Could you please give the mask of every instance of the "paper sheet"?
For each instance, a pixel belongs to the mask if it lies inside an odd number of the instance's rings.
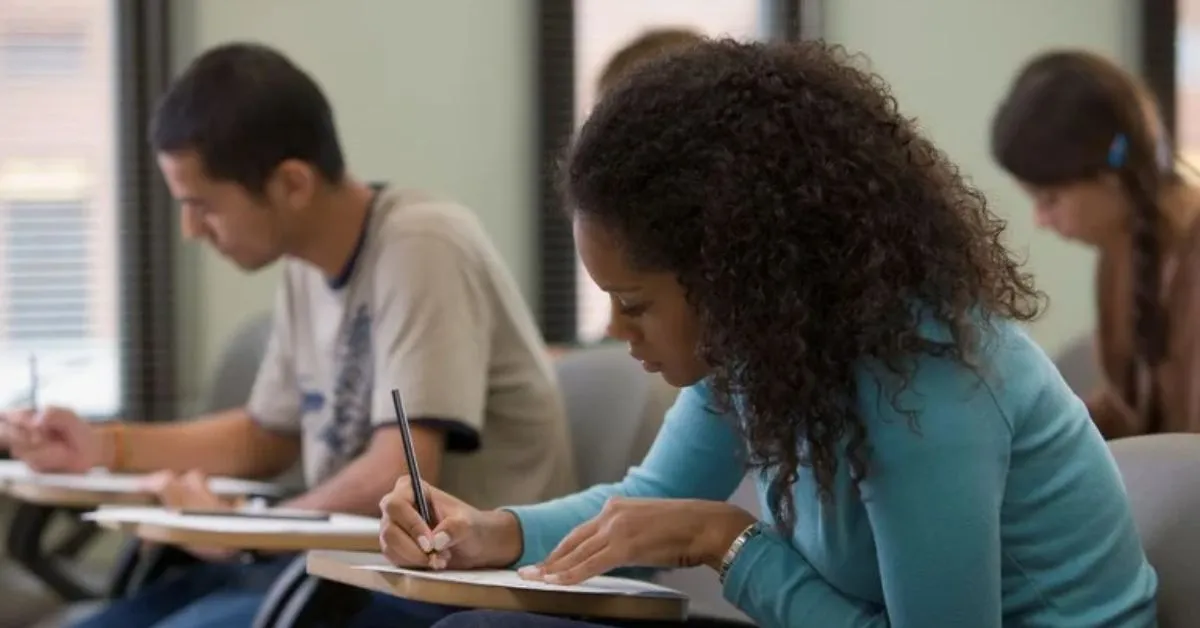
[[[284,520],[239,516],[185,515],[158,507],[103,507],[98,510],[82,515],[84,519],[99,522],[156,525],[188,530],[237,534],[268,534],[351,535],[376,536],[379,532],[379,520],[375,518],[335,514],[327,521]]]
[[[592,594],[643,596],[652,597],[687,598],[681,592],[652,583],[637,580],[604,576],[597,576],[577,585],[567,586],[522,579],[515,571],[509,570],[431,571],[413,570],[390,566],[372,565],[362,565],[355,568],[378,572],[404,574],[414,577],[439,581],[500,587],[516,589]]]
[[[147,476],[141,475],[108,473],[102,470],[95,470],[87,474],[40,474],[29,472],[27,468],[24,476],[14,476],[28,479],[36,484],[61,488],[111,493],[145,493],[144,484]],[[268,496],[279,495],[281,488],[272,484],[222,477],[214,477],[209,479],[210,489],[218,495],[227,496],[259,495]],[[0,474],[6,473],[1,467]]]
[[[0,481],[18,479],[26,477],[32,473],[29,469],[23,462],[12,460],[0,460]]]

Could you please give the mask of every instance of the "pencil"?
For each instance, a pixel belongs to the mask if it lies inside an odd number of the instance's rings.
[[[38,409],[38,376],[36,355],[31,354],[29,358],[29,401],[31,409],[36,412]]]
[[[435,525],[427,499],[423,491],[416,455],[414,449],[409,422],[404,410],[400,394],[398,389],[392,389],[391,393],[397,421],[401,433],[415,504],[420,515],[427,525],[431,528]]]

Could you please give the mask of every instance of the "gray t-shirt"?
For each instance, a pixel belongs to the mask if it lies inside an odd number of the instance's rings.
[[[311,265],[288,259],[277,301],[272,335],[248,404],[248,411],[264,428],[302,434],[304,476],[309,488],[326,480],[363,452],[375,429],[397,427],[390,392],[398,387],[412,424],[435,424],[447,433],[447,450],[441,471],[440,487],[479,507],[529,503],[565,494],[577,488],[564,409],[552,366],[528,306],[474,214],[458,205],[413,191],[381,189],[375,201],[360,242],[343,275],[332,282]]]

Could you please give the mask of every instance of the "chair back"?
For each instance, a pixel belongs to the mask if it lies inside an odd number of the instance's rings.
[[[578,480],[582,487],[618,481],[624,476],[629,467],[641,461],[661,424],[663,415],[679,392],[656,375],[646,373],[637,362],[630,357],[623,346],[607,345],[569,351],[556,360],[557,376],[563,394],[570,426]]]
[[[1071,340],[1056,357],[1054,361],[1061,375],[1076,395],[1083,396],[1089,393],[1093,388],[1099,384],[1101,377],[1091,332]]]
[[[1200,529],[1200,489],[1196,486],[1200,473],[1200,434],[1173,433],[1138,436],[1110,441],[1110,447],[1122,475],[1140,537],[1150,562],[1158,574],[1158,617],[1162,628],[1175,628],[1195,625],[1195,618],[1200,616]]]
[[[264,356],[272,325],[272,318],[269,312],[255,316],[240,327],[227,344],[219,362],[202,411],[213,412],[239,407],[247,403],[260,365]]]

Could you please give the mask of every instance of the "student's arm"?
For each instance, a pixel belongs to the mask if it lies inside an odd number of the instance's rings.
[[[284,503],[281,507],[320,511],[378,516],[381,497],[389,491],[398,477],[407,472],[402,441],[397,427],[376,429],[365,452],[333,476],[316,487]],[[438,469],[445,440],[443,431],[412,426],[412,439],[423,478],[434,484],[438,478]]]
[[[690,498],[723,501],[728,499],[745,476],[744,449],[739,436],[727,420],[710,411],[712,402],[705,384],[698,384],[682,390],[664,419],[662,428],[641,465],[631,469],[621,482],[596,486],[576,494],[535,505],[508,508],[516,517],[521,527],[523,550],[517,566],[540,562],[576,527],[597,515],[611,496],[643,498]]]
[[[195,469],[203,470],[206,474],[250,478],[269,477],[280,473],[293,463],[299,452],[299,442],[297,438],[264,429],[252,419],[244,407],[186,421],[162,424],[138,423],[115,423],[98,426],[101,448],[101,466],[123,472],[146,473],[167,470],[183,473]]]
[[[870,404],[880,412],[867,423],[871,445],[869,471],[860,488],[874,539],[884,598],[884,607],[847,596],[825,580],[800,552],[771,530],[746,541],[726,575],[724,596],[764,627],[806,626],[889,627],[963,626],[998,628],[1002,625],[1000,515],[1010,453],[1011,427],[984,384],[953,377],[925,380],[920,374],[900,397],[901,407],[920,408],[919,433],[913,430],[906,414],[896,413],[886,392]]]

